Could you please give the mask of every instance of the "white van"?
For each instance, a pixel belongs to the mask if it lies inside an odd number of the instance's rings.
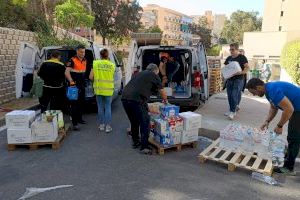
[[[31,44],[27,43],[23,43],[20,45],[20,49],[16,66],[16,97],[19,98],[30,91],[30,84],[32,87],[32,82],[30,83],[31,77],[33,77],[34,69],[40,66],[42,62],[50,58],[51,53],[53,50],[57,50],[61,52],[62,56],[61,61],[66,64],[76,53],[76,47],[50,46],[44,47],[40,50],[35,46]],[[86,101],[90,101],[95,104],[95,98],[93,92],[90,90],[91,82],[88,78],[92,65],[94,59],[100,59],[100,52],[103,48],[107,48],[110,53],[110,60],[114,63],[116,67],[115,74],[115,90],[113,95],[113,99],[117,98],[122,89],[122,72],[121,68],[123,64],[119,62],[115,53],[111,48],[100,46],[91,43],[91,47],[86,48],[86,52],[85,57],[87,59],[86,82]]]
[[[172,94],[168,94],[168,101],[173,104],[184,107],[190,107],[191,110],[197,108],[201,103],[206,101],[209,97],[208,82],[208,66],[204,47],[201,43],[197,47],[183,46],[170,46],[150,45],[155,42],[155,35],[149,36],[153,38],[148,40],[149,35],[144,34],[144,36],[138,35],[139,39],[133,39],[127,65],[132,67],[131,74],[125,74],[125,83],[127,83],[132,75],[141,71],[145,70],[148,64],[153,63],[157,64],[159,67],[161,53],[167,54],[174,58],[178,62],[180,66],[178,70],[174,75],[172,80],[177,86],[173,85]],[[161,101],[160,96],[152,96],[150,101]],[[184,82],[185,90],[180,90],[181,86]]]

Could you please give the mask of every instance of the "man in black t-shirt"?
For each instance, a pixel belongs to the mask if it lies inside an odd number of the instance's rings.
[[[167,102],[167,96],[163,88],[161,80],[159,76],[159,68],[154,64],[149,64],[146,70],[135,75],[129,83],[125,87],[123,91],[122,98],[122,103],[131,124],[131,128],[133,144],[133,148],[137,148],[141,145],[141,152],[145,154],[152,154],[151,150],[148,145],[148,139],[150,131],[149,127],[150,123],[150,118],[148,112],[148,102],[152,94],[160,93],[161,96],[164,102]],[[141,133],[141,142],[139,136]]]
[[[229,56],[226,60],[224,64],[226,65],[230,63],[231,62],[238,62],[242,70],[242,71],[237,73],[226,81],[226,86],[230,111],[224,115],[228,116],[231,120],[233,120],[235,116],[237,111],[239,110],[239,106],[241,99],[242,94],[242,90],[243,90],[246,77],[246,75],[249,69],[248,62],[247,58],[243,55],[239,53],[239,45],[236,43],[234,43],[230,45],[230,50],[231,56]]]
[[[50,109],[53,110],[63,110],[65,105],[64,106],[65,92],[64,84],[65,80],[65,65],[61,62],[60,61],[61,55],[59,51],[53,51],[51,54],[51,59],[48,60],[44,62],[43,63],[40,68],[38,72],[38,76],[44,81],[43,88],[43,93],[41,98],[39,99],[41,107],[41,112],[45,112],[47,110],[49,103],[50,105]]]

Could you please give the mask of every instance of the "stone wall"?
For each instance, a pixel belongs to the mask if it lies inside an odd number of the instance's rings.
[[[0,104],[7,102],[16,98],[15,95],[15,71],[17,59],[19,51],[19,47],[21,42],[27,42],[35,44],[35,35],[31,32],[12,29],[4,28],[0,27]]]

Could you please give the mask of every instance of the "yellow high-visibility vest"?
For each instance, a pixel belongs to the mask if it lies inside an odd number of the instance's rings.
[[[95,95],[110,96],[112,96],[114,91],[114,78],[115,66],[111,61],[107,60],[95,60],[93,63],[94,81],[93,86]]]

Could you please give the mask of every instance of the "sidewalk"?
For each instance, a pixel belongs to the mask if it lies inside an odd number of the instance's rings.
[[[227,97],[226,93],[221,93],[211,96],[206,104],[197,110],[202,116],[202,129],[199,134],[215,139],[219,136],[219,131],[229,124],[232,123],[238,123],[249,126],[254,127],[260,127],[266,118],[269,110],[269,104],[266,98],[255,97],[248,93],[243,95],[242,100],[240,107],[241,108],[236,117],[233,121],[229,120],[228,117],[224,116],[224,113],[228,111],[228,104]],[[279,120],[281,115],[281,111],[279,111],[275,119],[270,123],[270,128],[274,128]],[[285,135],[287,130],[287,125],[285,125],[284,129]]]
[[[2,104],[0,106],[0,128],[4,126],[5,126],[5,114],[11,111],[12,110],[18,110],[35,109],[39,104],[38,99],[34,98],[21,98],[12,101],[8,103]]]

